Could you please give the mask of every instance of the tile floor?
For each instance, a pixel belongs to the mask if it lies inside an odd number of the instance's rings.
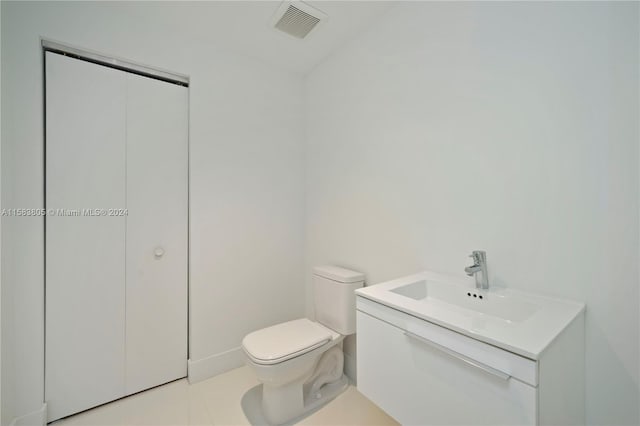
[[[169,425],[250,425],[241,406],[242,397],[258,383],[250,369],[245,366],[201,382],[191,385],[184,379],[137,394],[55,422],[54,426],[109,426],[132,425],[160,426]],[[357,391],[352,385],[346,391],[320,409],[297,423],[301,425],[321,425],[325,426],[342,425],[397,425],[397,423]]]

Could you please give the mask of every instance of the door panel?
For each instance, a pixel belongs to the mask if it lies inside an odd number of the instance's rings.
[[[135,75],[127,74],[127,206],[126,269],[127,281],[126,328],[127,368],[126,393],[131,394],[152,386],[186,376],[187,361],[187,263],[188,143],[187,88]]]
[[[54,420],[184,376],[187,368],[187,295],[188,117],[187,88],[52,53],[46,52],[46,204],[49,209],[65,209],[46,217],[46,333],[45,398],[48,403],[48,421]]]
[[[46,394],[49,421],[122,397],[125,384],[124,358],[125,354],[125,217],[85,215],[82,209],[125,208],[125,80],[122,72],[46,52],[46,208],[51,209],[69,209],[70,217],[57,212],[46,217]]]

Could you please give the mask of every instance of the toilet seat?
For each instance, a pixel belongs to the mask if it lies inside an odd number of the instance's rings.
[[[242,346],[248,357],[257,364],[268,365],[276,364],[304,354],[322,346],[339,336],[339,334],[317,323],[304,318],[279,324],[250,333],[243,339]]]

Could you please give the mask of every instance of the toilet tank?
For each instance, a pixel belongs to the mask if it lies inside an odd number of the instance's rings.
[[[354,291],[364,285],[364,274],[335,266],[322,266],[313,268],[314,303],[316,316],[316,321],[343,335],[349,335],[356,332],[356,319],[355,296]]]

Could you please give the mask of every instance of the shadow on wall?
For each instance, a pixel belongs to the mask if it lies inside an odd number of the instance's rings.
[[[607,400],[602,402],[597,408],[586,404],[586,414],[589,424],[596,425],[612,425],[611,419],[619,418],[619,413],[628,411],[628,407],[636,407],[640,416],[640,401],[636,400],[638,393],[639,384],[632,379],[633,373],[626,368],[621,359],[608,343],[608,336],[595,322],[589,312],[589,307],[587,306],[585,321],[585,328],[586,334],[585,338],[586,346],[598,349],[586,352],[586,365],[607,365],[606,369],[591,371],[586,374],[586,401],[591,399],[589,392],[596,387],[606,387],[610,384],[615,384],[615,388],[609,388],[607,392],[599,392],[599,397],[606,395]],[[590,378],[594,382],[589,384]]]

